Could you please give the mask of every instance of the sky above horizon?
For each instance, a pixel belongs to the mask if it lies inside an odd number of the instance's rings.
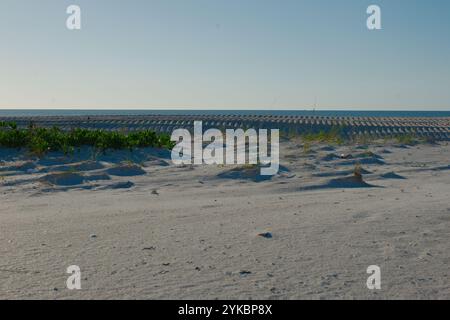
[[[450,110],[450,1],[446,0],[239,0],[131,0],[127,1],[105,0],[0,0],[0,109],[56,108],[97,109],[167,109],[171,108],[198,109],[302,109],[387,110]],[[81,7],[82,30],[70,32],[66,27],[66,8],[73,3]],[[382,12],[382,30],[368,31],[366,8],[372,4],[380,5]]]

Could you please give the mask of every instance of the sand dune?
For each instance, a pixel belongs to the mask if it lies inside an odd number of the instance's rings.
[[[15,150],[1,150],[3,160],[0,167],[0,298],[39,299],[158,299],[162,298],[205,299],[223,298],[314,299],[401,299],[450,298],[449,248],[450,238],[450,147],[444,143],[435,145],[399,146],[380,143],[364,146],[341,146],[313,145],[307,153],[299,141],[281,142],[282,171],[270,179],[261,178],[258,166],[173,166],[166,150],[148,149],[97,154],[91,150],[83,149],[69,156],[50,154],[40,160]],[[82,291],[70,291],[65,287],[66,267],[79,264],[82,272]],[[377,264],[382,269],[382,290],[372,292],[366,288],[367,266]],[[355,164],[360,164],[362,177],[354,176]]]

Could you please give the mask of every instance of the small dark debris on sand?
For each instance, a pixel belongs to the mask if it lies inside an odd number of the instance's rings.
[[[263,232],[265,233],[259,233],[258,236],[268,239],[274,238],[273,237],[272,233],[268,232]]]
[[[350,154],[341,154],[340,157],[342,159],[353,159],[353,156]]]

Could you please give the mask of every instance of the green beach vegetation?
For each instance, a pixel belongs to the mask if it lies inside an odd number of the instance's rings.
[[[17,124],[13,122],[0,122],[0,147],[15,148],[26,148],[32,153],[38,155],[43,155],[48,152],[53,151],[61,151],[66,154],[71,153],[77,148],[84,146],[90,146],[102,151],[110,149],[118,150],[123,149],[133,150],[134,148],[147,147],[154,147],[172,149],[174,145],[168,134],[159,134],[150,130],[127,132],[123,132],[99,130],[93,130],[77,128],[69,131],[64,131],[57,127],[49,128],[36,127],[31,124],[27,128],[23,129],[18,128]]]
[[[348,140],[349,140],[345,133],[345,126],[332,126],[332,127],[318,131],[310,130],[305,131],[300,133],[292,129],[287,132],[281,131],[280,136],[289,140],[298,138],[302,140],[306,144],[309,146],[313,143],[320,143],[335,144],[337,145],[342,144]]]
[[[340,144],[344,143],[345,140],[344,129],[343,127],[339,127],[335,126],[337,127],[332,127],[328,130],[322,130],[317,133],[308,133],[301,135],[303,141],[311,143],[313,142],[333,144]]]
[[[308,153],[313,143],[325,143],[331,145],[353,144],[366,145],[382,140],[383,140],[385,144],[394,142],[406,145],[414,145],[422,143],[434,143],[435,139],[431,137],[420,137],[413,133],[397,134],[389,135],[382,138],[378,136],[367,133],[361,134],[348,134],[345,126],[332,126],[332,127],[315,132],[312,130],[301,133],[297,133],[292,130],[281,135],[288,139],[295,139],[299,138],[304,144],[304,152]]]

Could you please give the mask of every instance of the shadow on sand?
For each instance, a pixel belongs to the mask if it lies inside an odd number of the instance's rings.
[[[366,182],[360,177],[354,175],[350,176],[341,178],[333,179],[325,183],[317,185],[306,186],[299,189],[301,191],[307,191],[325,189],[346,189],[369,188],[383,188],[382,186],[378,186],[370,184]]]

